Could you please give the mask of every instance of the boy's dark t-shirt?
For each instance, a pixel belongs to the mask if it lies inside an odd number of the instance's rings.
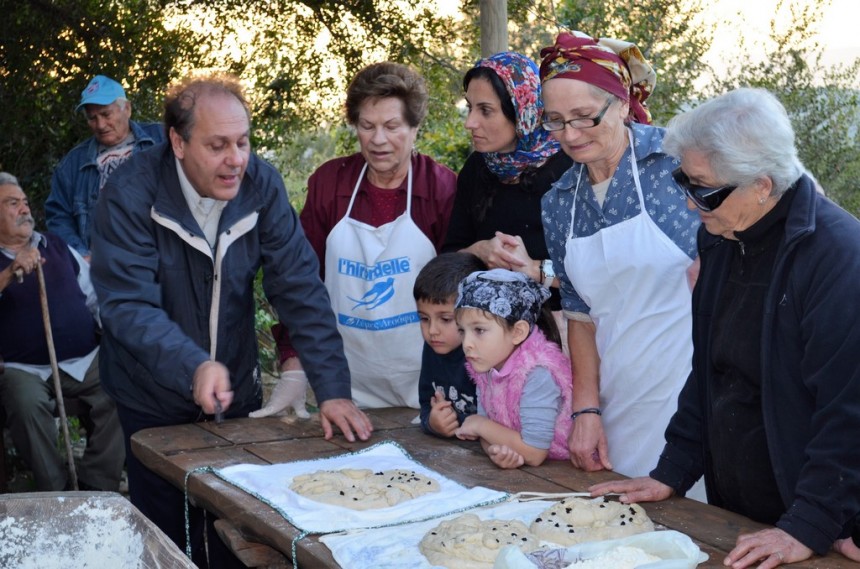
[[[428,434],[439,436],[429,425],[429,418],[431,407],[431,400],[436,390],[441,390],[452,405],[457,414],[458,422],[462,425],[466,416],[477,412],[477,406],[476,387],[467,374],[465,366],[465,356],[461,346],[444,355],[437,354],[425,341],[422,357],[422,363],[419,381],[419,394],[421,426],[423,431]]]

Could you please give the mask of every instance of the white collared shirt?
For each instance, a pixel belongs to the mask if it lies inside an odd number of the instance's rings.
[[[179,158],[175,158],[179,182],[187,204],[194,218],[200,227],[210,247],[214,249],[217,238],[218,227],[222,211],[228,202],[200,196],[186,176]]]

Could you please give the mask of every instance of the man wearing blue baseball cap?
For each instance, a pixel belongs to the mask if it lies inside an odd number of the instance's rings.
[[[82,92],[80,101],[74,111],[83,111],[93,136],[79,144],[63,158],[53,173],[50,194],[45,204],[47,227],[89,260],[91,214],[101,189],[112,172],[133,154],[163,141],[165,132],[159,123],[137,123],[130,120],[132,110],[123,88],[117,81],[103,75],[96,75]]]

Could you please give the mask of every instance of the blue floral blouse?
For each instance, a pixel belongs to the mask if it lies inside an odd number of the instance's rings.
[[[693,260],[697,255],[696,240],[700,219],[696,212],[687,210],[685,194],[674,182],[671,173],[680,163],[662,151],[662,142],[665,131],[662,127],[632,124],[636,160],[647,212],[665,234]],[[586,237],[639,214],[641,210],[633,178],[628,147],[609,185],[603,206],[599,206],[584,166],[576,203],[576,221],[573,233],[574,237]],[[591,310],[575,291],[564,269],[567,236],[570,228],[572,204],[581,164],[575,162],[542,198],[542,217],[547,248],[560,284],[563,311],[587,313]]]

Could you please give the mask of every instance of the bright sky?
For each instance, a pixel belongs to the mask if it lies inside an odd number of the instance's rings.
[[[731,47],[742,32],[748,44],[752,44],[757,40],[767,38],[771,19],[774,17],[778,0],[710,0],[707,16],[710,21],[717,25],[719,30],[708,58],[712,64],[719,60],[721,54],[731,53]],[[824,48],[824,63],[829,64],[839,62],[844,63],[860,56],[860,36],[856,28],[856,23],[860,17],[860,0],[832,0],[820,21],[819,41]],[[804,0],[810,5],[816,6],[825,3],[820,0]],[[788,10],[783,8],[782,14],[789,14]]]

